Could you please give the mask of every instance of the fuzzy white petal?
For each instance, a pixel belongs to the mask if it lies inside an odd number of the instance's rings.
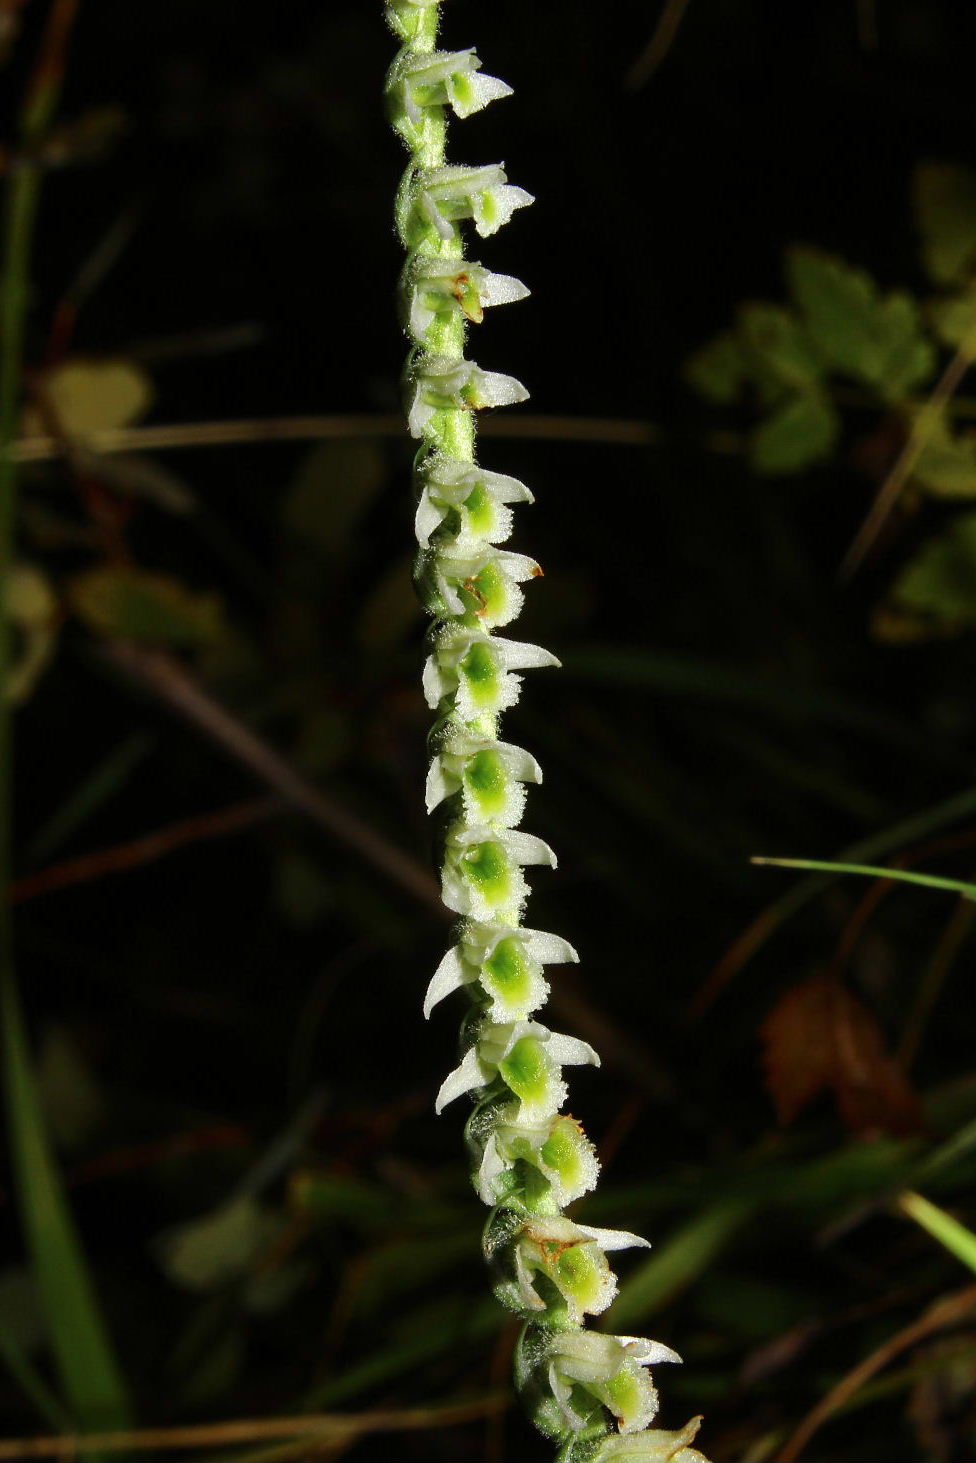
[[[502,666],[507,670],[516,670],[545,667],[560,667],[560,662],[552,653],[539,646],[530,643],[513,641],[493,636],[492,644]]]
[[[480,1061],[477,1047],[473,1046],[466,1054],[459,1066],[451,1072],[441,1085],[435,1103],[435,1112],[439,1115],[447,1105],[463,1094],[485,1084],[487,1079]]]
[[[516,277],[485,271],[483,278],[479,282],[479,292],[482,304],[488,306],[519,301],[530,296],[530,290]]]
[[[470,90],[469,96],[462,100],[453,94],[455,88],[449,87],[452,108],[458,118],[464,118],[482,109],[495,99],[500,99],[513,94],[513,89],[498,78],[478,73],[468,77]]]
[[[556,963],[579,963],[579,956],[575,949],[563,938],[550,933],[531,929],[525,929],[520,932],[525,938],[526,947],[530,956],[543,964]]]
[[[482,237],[491,236],[510,220],[514,212],[519,208],[530,205],[535,201],[533,196],[520,187],[504,183],[474,195],[474,219],[477,232]]]
[[[430,981],[424,1001],[423,1012],[425,1019],[429,1017],[435,1005],[455,990],[467,983],[468,977],[458,948],[454,947],[446,953]]]
[[[545,865],[555,869],[557,865],[557,857],[552,848],[541,839],[531,834],[513,830],[504,832],[503,839],[506,847],[514,858],[522,865]]]
[[[529,393],[522,383],[515,378],[504,374],[479,370],[473,378],[472,385],[476,395],[476,408],[493,407],[515,404],[528,399]]]
[[[491,1133],[486,1143],[479,1168],[476,1186],[479,1197],[486,1205],[495,1205],[498,1201],[497,1181],[508,1167],[499,1149],[495,1134]]]
[[[444,770],[440,757],[435,757],[432,762],[427,775],[425,793],[426,811],[430,813],[451,793],[452,788],[445,776]]]
[[[633,1247],[650,1248],[650,1241],[636,1234],[630,1232],[595,1228],[590,1226],[580,1225],[578,1227],[599,1245],[605,1252],[609,1252]]]
[[[554,1061],[562,1065],[593,1065],[599,1067],[601,1064],[599,1056],[592,1046],[580,1039],[560,1033],[551,1033],[547,1043],[547,1051]]]

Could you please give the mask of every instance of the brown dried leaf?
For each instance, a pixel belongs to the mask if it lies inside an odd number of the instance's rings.
[[[786,991],[766,1020],[761,1031],[767,1083],[780,1122],[786,1126],[821,1092],[831,1091],[844,1124],[859,1134],[886,1132],[900,1135],[919,1130],[922,1124],[918,1099],[904,1073],[887,1049],[885,1039],[873,1014],[839,979],[827,974],[818,974]]]

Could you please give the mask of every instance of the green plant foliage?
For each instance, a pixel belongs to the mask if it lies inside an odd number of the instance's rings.
[[[826,396],[811,393],[795,396],[773,410],[754,431],[750,440],[750,460],[757,472],[770,475],[795,473],[829,456],[834,449],[840,430],[840,417]]]
[[[87,570],[71,579],[67,586],[67,597],[72,609],[92,630],[105,635],[122,637],[153,645],[189,647],[212,645],[224,636],[225,624],[221,603],[215,594],[193,592],[172,576],[137,567],[105,565]]]
[[[976,1274],[976,1233],[944,1210],[919,1194],[908,1191],[899,1196],[898,1207],[930,1234],[951,1253]]]
[[[962,347],[971,341],[976,327],[976,296],[970,288],[964,293],[931,299],[926,302],[925,313],[939,339],[946,345],[954,349]]]
[[[923,332],[921,314],[914,299],[902,291],[885,296],[867,273],[821,251],[799,245],[786,252],[786,274],[791,293],[817,353],[827,368],[876,388],[885,400],[898,401],[929,379],[935,367],[935,351]]]
[[[915,557],[897,577],[891,589],[887,606],[894,615],[901,618],[907,634],[914,625],[917,633],[954,634],[976,623],[976,513],[968,512],[956,516],[941,533],[927,541]]]
[[[937,284],[948,287],[964,286],[970,282],[976,262],[976,173],[964,166],[943,161],[925,161],[916,168],[913,181],[913,200],[923,263],[930,278]]]
[[[9,971],[3,978],[2,1008],[8,1124],[14,1169],[17,1178],[22,1219],[64,1397],[79,1426],[91,1430],[125,1426],[131,1418],[126,1386],[97,1300],[94,1285],[65,1196],[43,1120],[37,1086],[16,991]]]
[[[919,419],[918,431],[924,434],[921,447],[913,471],[913,477],[934,497],[951,499],[976,497],[976,438],[969,432],[953,432],[946,417],[942,414],[933,424],[929,416]]]
[[[700,394],[718,405],[731,405],[739,398],[749,379],[749,367],[742,345],[734,332],[726,332],[716,337],[686,361],[684,371],[685,379]]]
[[[923,316],[915,301],[903,291],[884,296],[869,275],[824,252],[798,245],[786,252],[786,272],[791,298],[789,307],[754,301],[739,307],[734,330],[714,338],[685,364],[686,380],[715,404],[730,406],[750,390],[766,413],[750,437],[749,456],[754,470],[765,475],[794,474],[831,456],[840,438],[842,419],[831,392],[831,375],[852,379],[872,389],[879,403],[902,403],[912,391],[931,378],[936,364],[935,347],[925,332]]]

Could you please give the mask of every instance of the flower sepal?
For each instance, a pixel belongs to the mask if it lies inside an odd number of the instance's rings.
[[[412,436],[419,439],[439,411],[469,411],[519,403],[527,399],[529,394],[525,387],[513,377],[483,370],[476,363],[456,357],[421,355],[409,371],[410,395],[408,410],[408,427]]]
[[[481,718],[492,718],[517,702],[522,678],[512,672],[532,668],[559,666],[557,658],[541,647],[490,635],[482,629],[448,624],[433,635],[433,649],[424,666],[423,686],[428,705],[435,710],[445,701],[452,703],[443,709],[468,723]]]
[[[420,140],[425,113],[428,109],[449,106],[457,117],[464,118],[482,109],[492,101],[512,94],[512,88],[499,79],[482,73],[480,60],[473,48],[456,52],[436,51],[417,54],[405,49],[396,59],[388,76],[386,88],[391,123],[411,148]]]
[[[549,987],[541,971],[546,963],[578,963],[578,955],[571,945],[560,937],[524,927],[472,921],[462,923],[460,942],[447,952],[431,980],[425,1000],[424,1013],[427,1017],[435,1005],[455,990],[479,982],[488,1003],[488,1016],[494,1023],[522,1019],[545,1002]]]
[[[477,264],[458,259],[417,255],[407,264],[401,284],[401,295],[407,328],[418,343],[423,344],[428,328],[436,318],[459,312],[471,323],[482,323],[485,308],[525,299],[530,293],[526,286],[515,277],[495,273]]]
[[[524,599],[520,584],[543,575],[542,570],[536,561],[525,555],[486,546],[474,552],[465,552],[462,546],[438,545],[418,552],[415,565],[414,579],[418,594],[430,614],[441,619],[473,615],[488,629],[505,626],[519,614]]]
[[[536,1124],[518,1120],[518,1113],[509,1106],[499,1112],[490,1132],[486,1133],[478,1154],[478,1168],[475,1185],[484,1203],[500,1203],[520,1184],[525,1188],[529,1172],[535,1175],[534,1190],[541,1184],[561,1209],[595,1187],[600,1166],[594,1147],[577,1121],[571,1115],[561,1114]]]
[[[694,1440],[699,1430],[702,1419],[698,1416],[692,1419],[681,1429],[674,1431],[654,1429],[628,1435],[609,1436],[590,1453],[581,1452],[578,1457],[571,1449],[559,1453],[557,1463],[709,1463],[705,1456],[688,1445]]]
[[[407,250],[419,250],[438,241],[449,242],[455,237],[455,223],[470,219],[481,237],[490,236],[509,221],[515,211],[534,202],[533,196],[523,189],[508,183],[503,163],[476,167],[452,165],[410,170],[398,195],[396,213],[401,238]]]
[[[538,1022],[524,1021],[505,1023],[484,1022],[479,1027],[459,1066],[446,1078],[439,1091],[435,1106],[437,1113],[462,1094],[490,1085],[499,1076],[519,1101],[518,1121],[538,1122],[557,1112],[567,1092],[559,1074],[563,1065],[591,1064],[599,1067],[599,1058],[593,1048],[580,1039],[553,1032]]]
[[[495,1293],[500,1302],[524,1317],[543,1316],[564,1326],[579,1326],[585,1315],[597,1315],[607,1308],[616,1293],[616,1278],[606,1259],[607,1251],[648,1244],[641,1237],[628,1232],[604,1230],[582,1225],[557,1214],[552,1217],[530,1215],[505,1243],[494,1246],[490,1259],[495,1279]]]
[[[512,515],[507,505],[513,502],[534,502],[533,495],[527,487],[516,479],[503,474],[490,472],[473,463],[463,462],[442,454],[425,454],[420,461],[418,472],[418,498],[415,522],[416,537],[421,548],[426,548],[435,534],[441,531],[453,537],[456,551],[475,551],[483,545],[504,542],[511,533]]]

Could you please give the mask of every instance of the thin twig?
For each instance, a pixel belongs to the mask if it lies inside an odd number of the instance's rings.
[[[842,583],[852,577],[876,540],[894,507],[938,424],[939,417],[961,383],[976,354],[976,326],[965,336],[915,420],[905,445],[880,488],[869,511],[843,559],[839,573]]]
[[[115,1452],[211,1448],[278,1438],[305,1437],[311,1442],[318,1440],[341,1440],[385,1432],[418,1431],[451,1426],[490,1416],[509,1407],[510,1399],[506,1393],[498,1393],[441,1407],[377,1411],[358,1414],[314,1414],[277,1418],[235,1419],[218,1423],[144,1429],[73,1436],[50,1436],[0,1441],[0,1460],[10,1463],[31,1459],[73,1459],[83,1452]]]
[[[47,893],[94,880],[111,873],[122,872],[148,863],[189,844],[239,831],[273,816],[282,810],[283,804],[278,798],[265,797],[242,802],[208,813],[179,820],[138,838],[61,862],[16,880],[11,891],[13,903],[23,903]]]
[[[85,436],[83,446],[91,452],[100,454],[352,438],[403,437],[403,418],[396,414],[344,414],[299,416],[169,424],[98,431]],[[480,425],[484,435],[500,438],[593,443],[599,445],[659,445],[665,438],[661,426],[643,421],[539,415],[523,415],[513,419],[485,416]],[[13,446],[13,459],[19,463],[54,459],[61,454],[61,446],[52,436],[38,435],[20,439]],[[704,440],[706,448],[719,454],[733,455],[743,450],[742,437],[732,432],[712,432]]]
[[[107,662],[138,683],[204,733],[238,763],[246,767],[291,806],[293,806],[430,909],[447,918],[436,881],[420,864],[376,832],[372,827],[304,778],[286,759],[212,697],[175,659],[161,652],[146,650],[127,641],[107,642],[102,651]]]
[[[795,1463],[815,1433],[836,1412],[845,1406],[861,1387],[899,1355],[920,1340],[962,1319],[976,1307],[976,1286],[972,1286],[936,1302],[915,1321],[895,1334],[848,1372],[806,1416],[791,1436],[780,1455],[779,1463]]]
[[[636,90],[648,80],[662,63],[672,46],[688,7],[690,0],[667,0],[655,30],[645,49],[626,75],[625,84],[628,90]]]

